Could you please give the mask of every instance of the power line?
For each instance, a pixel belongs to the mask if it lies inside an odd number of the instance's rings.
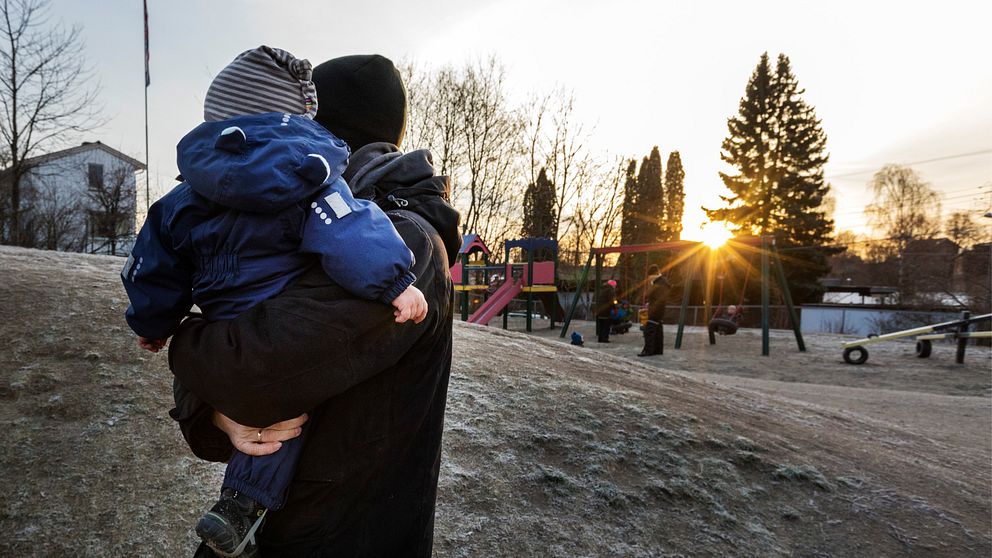
[[[974,156],[988,154],[992,153],[992,149],[985,149],[979,151],[949,155],[927,159],[904,163],[899,164],[906,166],[917,165]],[[825,179],[833,179],[851,177],[876,172],[878,168],[873,169],[847,173],[837,175],[825,176]]]
[[[972,194],[962,194],[951,196],[946,196],[942,197],[941,202],[956,202],[944,206],[943,209],[948,209],[955,205],[959,204],[965,201],[969,201],[973,200],[983,203],[987,201],[987,196],[992,196],[992,192],[983,192],[979,191]],[[864,215],[868,213],[866,208],[861,210],[851,210],[833,213],[834,217],[841,216],[849,216]],[[984,186],[974,187],[981,191]]]

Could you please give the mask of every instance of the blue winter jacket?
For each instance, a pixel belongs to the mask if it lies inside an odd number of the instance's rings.
[[[131,303],[125,318],[136,334],[153,340],[169,337],[195,302],[208,320],[229,319],[281,291],[319,260],[329,277],[356,296],[389,303],[414,282],[412,254],[381,209],[367,200],[355,199],[341,175],[350,156],[346,144],[314,121],[295,115],[270,113],[201,124],[181,140],[177,147],[179,168],[184,181],[152,206],[121,276]]]

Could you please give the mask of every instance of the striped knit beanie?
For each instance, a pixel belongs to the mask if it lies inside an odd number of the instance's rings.
[[[312,66],[308,60],[296,58],[291,54],[283,50],[262,45],[255,49],[245,51],[237,57],[215,77],[206,94],[204,102],[204,121],[218,121],[244,115],[278,112],[301,115],[313,119],[317,111],[317,94],[312,80]]]

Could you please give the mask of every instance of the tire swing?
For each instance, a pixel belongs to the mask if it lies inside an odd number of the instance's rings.
[[[721,283],[717,309],[707,325],[711,340],[714,333],[718,333],[722,335],[733,335],[737,332],[740,322],[743,318],[743,304],[750,274],[745,269],[745,279],[742,287],[740,300],[736,307],[731,305],[727,309],[734,308],[735,312],[727,317],[721,317],[721,313],[724,309],[723,304],[723,294],[724,286],[722,280]]]

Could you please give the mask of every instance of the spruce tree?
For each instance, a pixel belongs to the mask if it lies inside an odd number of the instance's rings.
[[[828,272],[826,257],[829,251],[814,247],[829,242],[834,225],[821,206],[830,186],[824,182],[823,167],[828,158],[825,149],[826,137],[812,107],[802,100],[803,91],[792,71],[789,58],[780,53],[774,72],[770,66],[768,55],[764,52],[749,81],[737,115],[728,119],[728,135],[722,144],[721,159],[738,170],[736,174],[719,173],[731,195],[721,197],[725,207],[705,210],[710,219],[731,222],[742,234],[775,235],[779,247],[807,247],[790,251],[788,260],[783,261],[794,298],[799,302],[814,300],[823,292],[816,280]]]
[[[772,177],[773,167],[770,142],[774,141],[770,123],[776,111],[773,106],[772,77],[767,53],[763,53],[747,85],[745,96],[739,101],[739,114],[727,120],[729,134],[722,142],[721,160],[738,169],[739,174],[735,175],[719,172],[720,178],[732,195],[720,197],[727,207],[705,210],[710,220],[730,222],[746,233],[759,234],[772,230],[771,205]]]
[[[662,164],[659,149],[655,146],[648,157],[644,159],[639,170],[637,181],[638,193],[637,213],[640,218],[637,235],[639,244],[649,244],[663,241],[663,227],[665,211],[665,195],[662,177]]]
[[[542,168],[535,182],[528,185],[525,191],[524,199],[522,235],[528,237],[557,239],[557,232],[556,214],[554,209],[555,199],[555,189],[553,183],[548,179],[546,170]],[[541,260],[550,259],[550,254],[542,253],[535,253],[535,260]]]
[[[664,187],[666,200],[665,209],[665,224],[664,229],[665,239],[671,241],[680,239],[682,230],[682,222],[684,207],[684,173],[679,152],[674,150],[669,155],[665,171],[665,183]]]

